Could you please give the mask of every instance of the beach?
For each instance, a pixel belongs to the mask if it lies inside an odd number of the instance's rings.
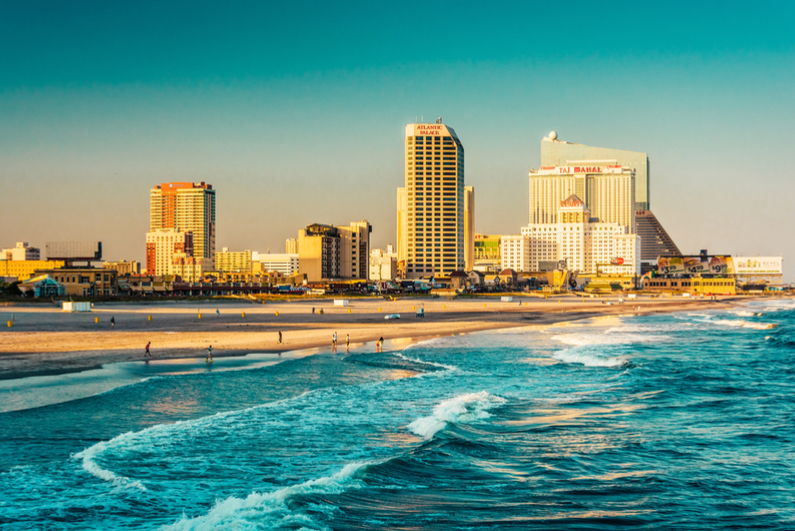
[[[210,344],[215,357],[238,356],[254,353],[272,353],[331,346],[332,334],[338,333],[338,350],[344,351],[347,335],[352,346],[384,339],[402,339],[407,342],[471,332],[514,327],[543,326],[604,315],[647,314],[688,310],[727,308],[739,299],[721,296],[717,301],[680,297],[653,298],[645,295],[618,305],[618,297],[588,298],[565,295],[546,298],[515,296],[512,302],[501,302],[500,297],[456,298],[403,298],[392,301],[381,298],[349,298],[349,307],[338,307],[330,298],[259,303],[219,301],[185,302],[181,301],[160,301],[149,303],[97,303],[90,313],[65,313],[56,305],[12,305],[0,307],[0,322],[14,321],[12,327],[3,327],[0,336],[0,379],[71,372],[95,368],[111,363],[144,359],[144,346],[149,342],[154,360],[204,356]],[[401,319],[385,320],[385,315],[399,314]],[[416,318],[416,309],[424,309],[424,318]]]

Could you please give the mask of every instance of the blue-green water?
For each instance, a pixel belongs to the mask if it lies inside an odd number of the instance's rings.
[[[54,403],[71,395],[54,381],[45,406],[0,413],[0,529],[49,529],[567,529],[795,529],[795,305],[786,301],[751,304],[739,310],[595,320],[538,331],[514,330],[438,339],[377,354],[369,344],[345,354],[326,353],[243,370],[221,371],[223,358],[210,370],[156,376],[84,398]],[[18,403],[21,386],[0,388],[2,403]]]

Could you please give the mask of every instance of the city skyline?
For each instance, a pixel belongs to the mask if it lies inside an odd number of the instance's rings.
[[[25,240],[38,247],[56,240],[102,240],[108,260],[143,260],[147,194],[153,182],[206,181],[218,189],[217,246],[282,252],[285,240],[307,224],[366,218],[373,224],[373,248],[395,242],[394,191],[404,179],[402,128],[418,119],[430,124],[440,115],[455,128],[467,150],[466,184],[478,190],[475,232],[512,235],[526,218],[527,170],[539,167],[538,142],[553,129],[563,141],[648,153],[652,167],[653,210],[684,254],[706,248],[715,253],[793,256],[795,243],[777,234],[788,222],[788,198],[795,190],[786,158],[795,110],[792,95],[794,45],[785,38],[794,7],[781,2],[773,19],[755,11],[721,10],[720,23],[713,16],[720,4],[691,6],[687,16],[676,8],[639,7],[603,13],[582,3],[570,13],[568,30],[520,21],[561,17],[562,6],[506,7],[484,14],[476,24],[467,19],[459,32],[473,36],[456,46],[431,46],[421,39],[424,30],[408,25],[405,12],[393,24],[375,23],[353,32],[365,15],[335,13],[325,22],[253,31],[265,15],[253,5],[250,23],[239,13],[211,23],[210,8],[201,3],[174,37],[158,30],[182,13],[167,8],[160,23],[147,22],[148,3],[131,15],[130,28],[154,31],[153,42],[140,51],[123,41],[131,29],[122,29],[118,38],[109,33],[110,22],[128,13],[97,5],[88,17],[81,7],[37,16],[31,7],[3,7],[4,75],[0,83],[0,179],[5,192],[0,199],[0,248]],[[583,28],[629,22],[633,16],[655,17],[660,23],[631,43],[611,36],[593,45]],[[300,37],[312,31],[329,37],[327,50],[310,49]],[[462,20],[441,10],[429,12],[442,21],[436,31],[454,28]],[[66,26],[85,37],[55,45]],[[219,35],[203,43],[200,29],[218,25]],[[792,281],[795,264],[785,260],[785,281]],[[365,16],[394,14],[383,7],[373,7]],[[265,53],[275,43],[282,54]],[[170,53],[151,54],[159,46]]]

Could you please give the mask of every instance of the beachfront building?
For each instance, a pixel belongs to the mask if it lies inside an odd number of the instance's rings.
[[[587,274],[639,275],[641,241],[639,235],[630,233],[627,227],[615,222],[603,222],[593,219],[588,208],[575,194],[562,201],[558,209],[556,223],[543,223],[531,224],[522,229],[522,235],[529,238],[528,271],[541,271],[542,262],[565,261],[567,269]]]
[[[340,226],[313,224],[299,231],[298,243],[299,255],[299,273],[306,275],[306,280],[311,282],[334,279],[360,279],[367,280],[369,275],[369,239],[372,228],[368,221],[364,220],[359,222],[354,222],[347,226]]]
[[[17,261],[36,261],[41,260],[41,252],[39,248],[29,246],[28,242],[16,242],[15,247],[3,249],[0,252],[0,260]]]
[[[193,257],[193,233],[189,231],[185,232],[171,228],[167,229],[155,229],[147,233],[146,238],[147,251],[146,256],[146,270],[148,275],[156,276],[171,275],[174,256],[178,253]]]
[[[299,254],[295,253],[258,253],[256,252],[252,254],[252,270],[255,272],[277,272],[286,277],[296,274],[299,270]],[[294,239],[296,243],[297,247],[297,240]]]
[[[501,236],[497,235],[475,234],[473,243],[474,251],[474,264],[472,270],[483,272],[493,272],[497,273],[503,269],[502,265],[501,242]]]
[[[469,203],[471,212],[469,219],[465,219],[464,155],[464,149],[454,130],[443,124],[440,118],[435,124],[415,123],[406,125],[404,142],[405,162],[404,186],[397,191],[398,223],[397,239],[399,260],[405,260],[405,274],[407,278],[418,278],[436,276],[446,276],[465,267],[466,249],[466,226],[469,221],[474,229],[474,191],[472,188]],[[470,233],[474,241],[474,230]]]
[[[102,269],[111,269],[116,270],[119,276],[130,275],[139,275],[141,271],[141,264],[136,261],[123,261],[107,261],[102,264]]]
[[[231,252],[225,246],[221,251],[216,253],[215,260],[215,270],[219,272],[237,272],[246,273],[252,271],[252,252],[248,250],[237,252]]]
[[[369,279],[375,281],[388,281],[398,279],[397,256],[391,243],[386,250],[382,249],[374,249],[370,251],[369,266]]]
[[[182,232],[191,232],[193,241],[193,257],[208,259],[211,265],[215,257],[216,229],[215,218],[215,191],[212,186],[203,182],[198,183],[182,182],[173,182],[156,185],[150,192],[150,233],[163,229],[171,229]]]
[[[530,266],[530,257],[531,249],[529,236],[522,234],[520,235],[504,235],[500,236],[501,261],[501,270],[507,269],[519,272],[526,272],[531,271]]]
[[[66,296],[66,291],[65,286],[53,279],[48,274],[44,274],[32,278],[19,284],[18,289],[26,296],[30,290],[35,298],[44,298]]]
[[[44,270],[61,268],[66,265],[66,261],[56,260],[0,260],[0,277],[9,278],[13,278],[23,282],[35,276],[37,271]]]
[[[285,254],[294,255],[298,255],[298,240],[295,238],[287,238],[285,248]]]
[[[41,269],[36,272],[36,276],[46,275],[64,286],[64,295],[87,297],[114,296],[118,294],[117,283],[118,274],[115,270],[107,269],[86,268]]]
[[[557,222],[559,211],[567,198],[575,194],[587,206],[591,214],[602,222],[617,223],[628,228],[629,233],[635,233],[634,182],[634,170],[613,163],[598,161],[584,161],[580,164],[561,166],[543,166],[537,171],[531,169],[529,173],[529,213],[529,224],[548,224]]]

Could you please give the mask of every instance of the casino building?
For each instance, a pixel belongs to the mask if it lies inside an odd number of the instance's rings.
[[[398,265],[409,279],[436,276],[447,276],[457,270],[461,270],[474,262],[474,188],[464,186],[464,148],[453,129],[441,123],[441,118],[435,124],[415,123],[406,125],[404,142],[405,158],[404,187],[397,188],[397,219]]]

